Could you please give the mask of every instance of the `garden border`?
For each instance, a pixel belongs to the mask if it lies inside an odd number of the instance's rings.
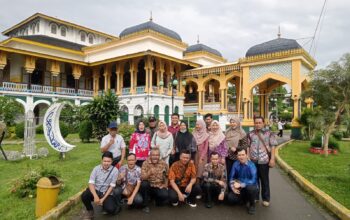
[[[318,202],[319,202],[341,219],[348,220],[350,220],[350,210],[345,207],[338,202],[326,193],[321,190],[305,178],[298,172],[284,161],[283,159],[279,157],[279,152],[278,154],[279,149],[288,144],[294,141],[295,140],[291,140],[289,141],[284,143],[278,146],[275,153],[276,160],[280,167],[289,175],[290,175],[301,188],[315,197]]]
[[[85,190],[86,189],[81,190],[81,191],[69,198],[67,200],[62,202],[57,206],[53,208],[48,212],[44,215],[37,219],[40,220],[46,220],[57,219],[67,212],[81,201],[80,200],[81,195]]]

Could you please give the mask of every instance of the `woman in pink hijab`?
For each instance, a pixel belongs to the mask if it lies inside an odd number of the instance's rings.
[[[217,120],[213,120],[215,121],[212,121],[210,126],[211,128],[211,130],[209,134],[209,151],[208,155],[211,155],[212,152],[217,152],[219,155],[220,159],[220,163],[225,165],[225,159],[228,155],[228,149],[227,145],[226,138],[221,129],[220,126],[219,122]]]
[[[208,141],[209,135],[207,132],[205,121],[203,119],[199,119],[196,123],[196,126],[194,131],[193,132],[193,137],[195,138],[197,146],[197,151],[195,161],[195,163],[197,171],[197,178],[201,178],[203,173],[205,164],[208,162]]]

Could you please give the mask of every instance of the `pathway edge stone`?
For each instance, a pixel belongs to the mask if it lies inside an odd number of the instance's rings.
[[[84,189],[82,190],[66,200],[66,201],[61,202],[60,204],[52,209],[43,216],[37,219],[39,220],[48,220],[57,219],[67,212],[77,204],[81,201],[80,200],[81,194],[86,190]]]
[[[346,220],[350,220],[350,210],[345,207],[338,202],[326,193],[324,192],[314,185],[295,170],[282,159],[279,155],[279,149],[285,146],[294,141],[295,140],[291,140],[282,144],[277,147],[275,153],[276,161],[281,168],[289,175],[293,178],[294,181],[304,190],[316,198],[316,200],[322,204],[337,216],[341,219]]]

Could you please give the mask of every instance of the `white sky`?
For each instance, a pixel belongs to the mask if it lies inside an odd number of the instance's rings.
[[[153,21],[176,32],[181,36],[183,41],[191,45],[196,43],[199,34],[200,42],[220,51],[228,61],[234,61],[244,56],[249,47],[276,38],[279,24],[281,28],[282,37],[297,39],[313,36],[324,0],[239,0],[234,1],[184,0],[164,0],[160,1],[150,0],[101,0],[97,1],[87,0],[82,1],[64,0],[0,0],[0,30],[3,31],[35,13],[39,12],[117,36],[125,28],[148,21],[151,9],[153,13]],[[350,46],[348,42],[350,31],[350,21],[349,17],[350,7],[350,0],[328,0],[326,6],[326,13],[321,26],[319,37],[317,41],[316,54],[312,53],[318,63],[318,68],[324,68],[332,61],[336,61],[345,53],[350,51]],[[308,51],[310,47],[309,39],[297,41]]]

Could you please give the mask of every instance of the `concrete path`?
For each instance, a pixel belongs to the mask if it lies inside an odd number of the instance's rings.
[[[216,219],[225,220],[239,219],[284,220],[299,220],[306,219],[311,220],[334,219],[324,211],[316,207],[309,202],[295,184],[294,184],[278,167],[270,170],[271,203],[270,207],[264,207],[259,203],[257,205],[256,214],[252,216],[247,214],[245,206],[231,206],[224,204],[219,204],[210,209],[205,208],[203,201],[198,200],[196,208],[192,208],[185,204],[180,205],[177,207],[172,207],[168,206],[164,207],[159,207],[151,206],[151,212],[148,214],[136,209],[132,210],[128,210],[127,207],[123,207],[123,209],[118,215],[114,216],[102,215],[98,207],[95,211],[95,219],[107,219],[130,220],[138,219],[141,220],[174,220],[178,219],[185,220],[212,220]],[[73,213],[64,217],[67,219],[80,219],[81,209],[78,213]],[[279,142],[283,142],[289,139],[287,134],[282,138],[278,138]]]

